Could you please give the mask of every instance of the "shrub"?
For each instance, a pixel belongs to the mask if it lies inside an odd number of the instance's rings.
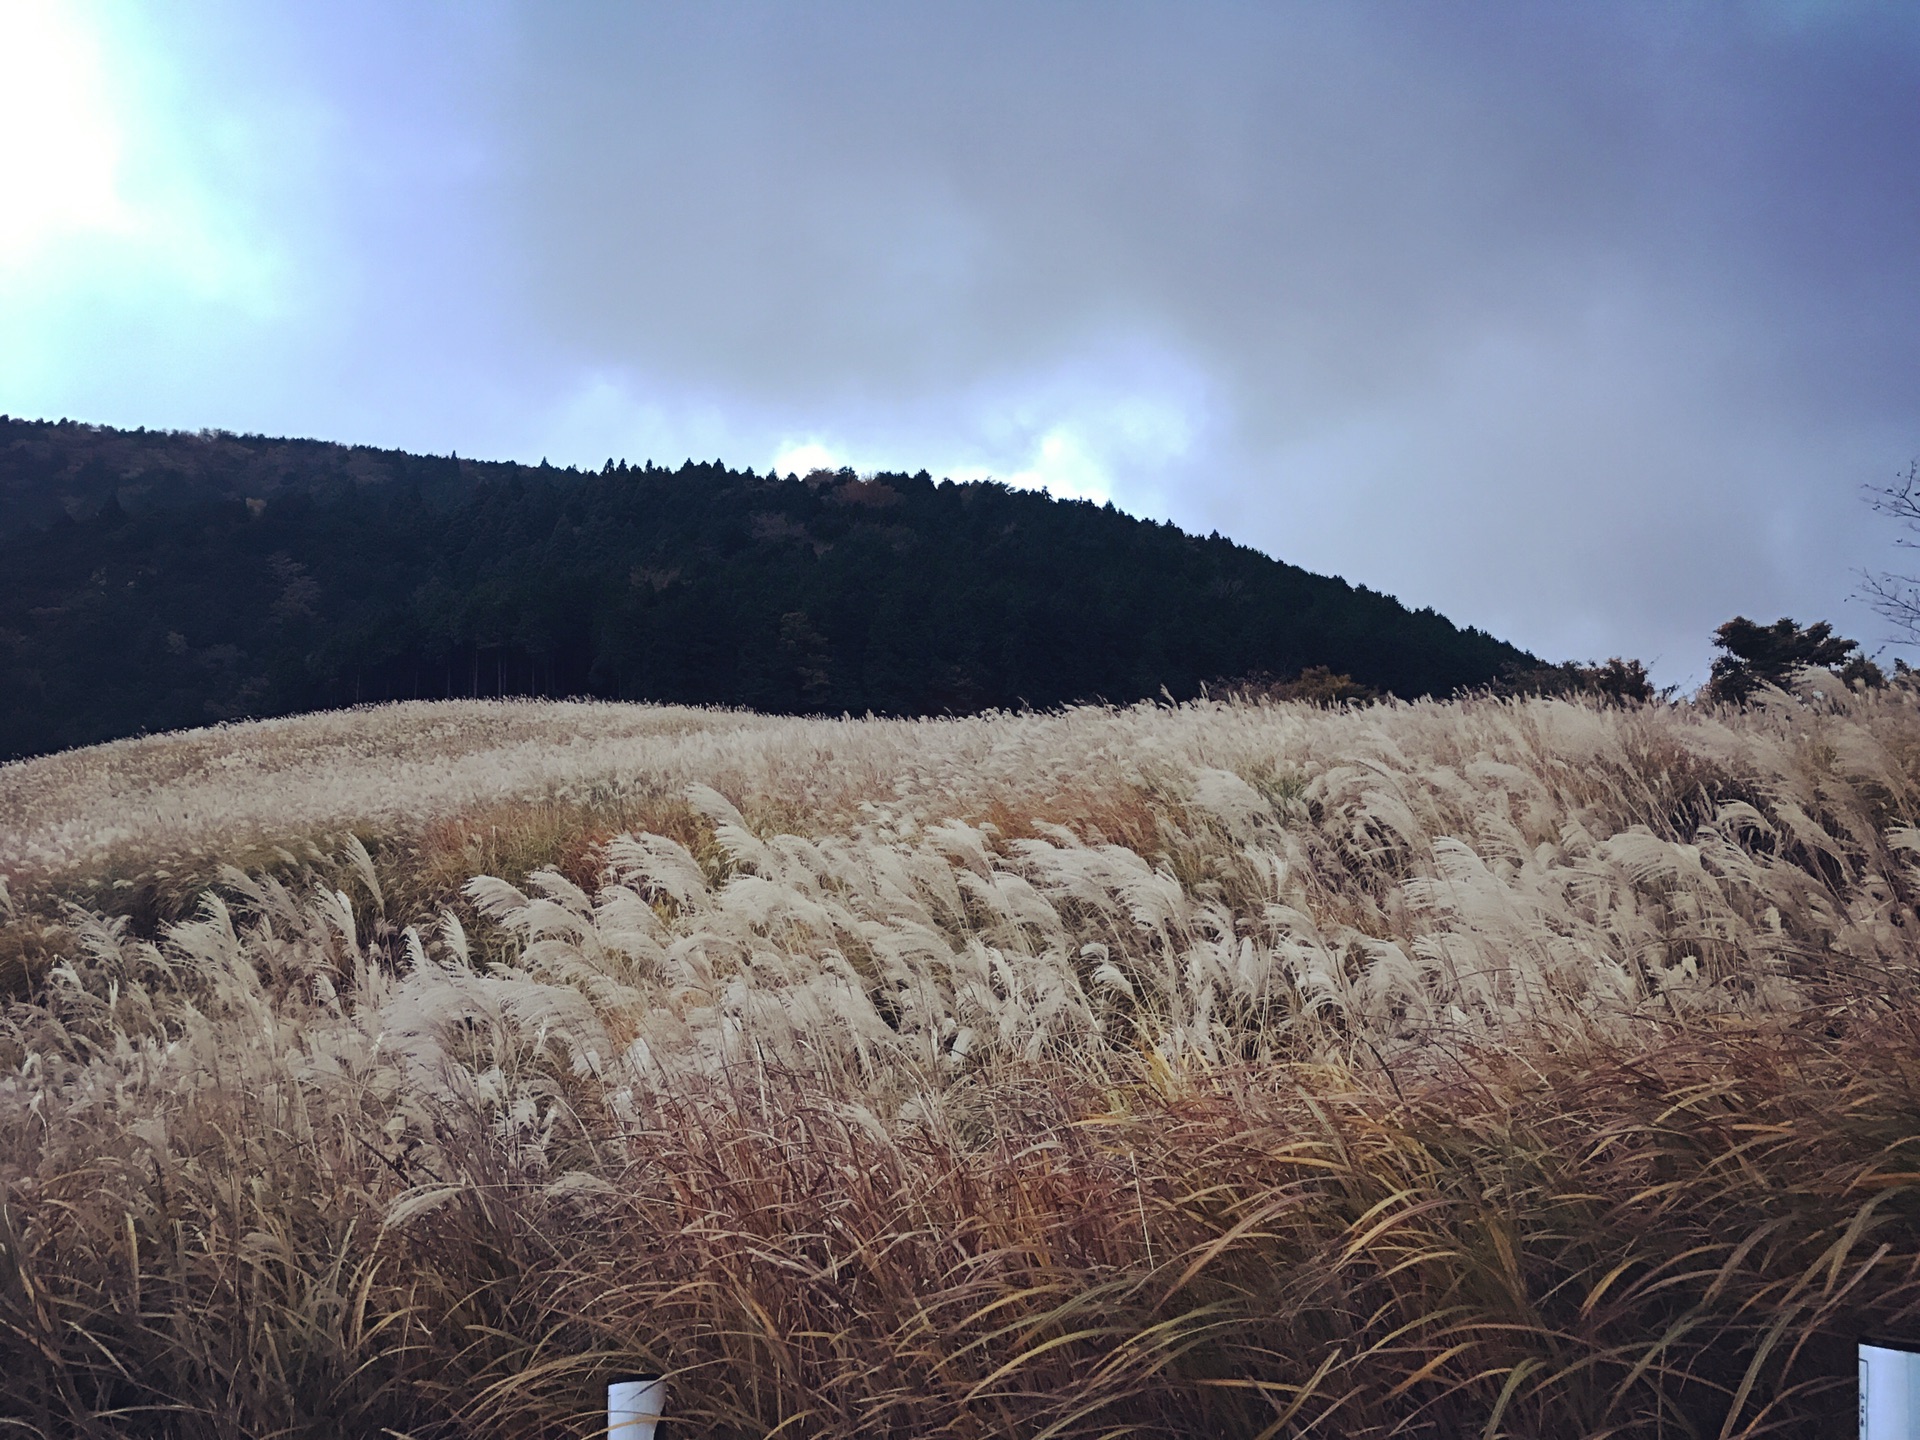
[[[1615,656],[1605,662],[1582,665],[1575,662],[1508,670],[1492,688],[1492,693],[1507,696],[1591,697],[1618,704],[1645,703],[1654,699],[1655,691],[1643,662]]]
[[[1708,690],[1714,699],[1743,704],[1763,687],[1788,688],[1801,672],[1823,667],[1846,681],[1876,688],[1884,684],[1884,676],[1873,661],[1857,653],[1859,643],[1834,636],[1829,622],[1817,622],[1803,630],[1786,616],[1766,627],[1738,615],[1715,630],[1714,642],[1724,653],[1714,660]]]
[[[1356,682],[1351,675],[1334,672],[1329,666],[1308,666],[1291,678],[1281,679],[1265,672],[1258,672],[1237,680],[1216,683],[1210,688],[1224,697],[1277,702],[1302,702],[1325,708],[1352,703],[1366,703],[1379,699],[1381,691]]]

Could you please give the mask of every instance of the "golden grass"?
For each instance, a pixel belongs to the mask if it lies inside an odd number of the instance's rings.
[[[618,707],[412,706],[153,741],[154,782],[124,753],[100,766],[133,801],[189,796],[177,819],[111,822],[111,793],[76,755],[0,772],[18,911],[4,931],[30,984],[0,1028],[0,1422],[47,1436],[585,1435],[595,1430],[609,1373],[668,1370],[674,1414],[710,1435],[1752,1436],[1837,1434],[1850,1417],[1853,1337],[1920,1326],[1920,970],[1914,958],[1920,707],[1903,692],[1776,701],[1749,713],[1488,700],[1346,711],[1241,703],[924,723],[799,721]],[[226,853],[256,860],[185,905]]]

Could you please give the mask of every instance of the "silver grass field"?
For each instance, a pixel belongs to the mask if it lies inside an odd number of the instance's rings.
[[[1239,701],[922,721],[819,720],[585,702],[408,704],[132,740],[0,768],[0,1430],[45,1436],[591,1436],[611,1374],[664,1371],[679,1432],[724,1436],[1816,1436],[1850,1428],[1854,1339],[1920,1331],[1920,698],[1822,684],[1745,709],[1482,699],[1333,709]]]

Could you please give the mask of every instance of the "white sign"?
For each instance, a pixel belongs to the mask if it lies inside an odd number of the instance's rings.
[[[662,1417],[666,1396],[665,1380],[655,1376],[640,1376],[609,1383],[607,1405],[608,1413],[607,1440],[653,1440],[656,1427]]]
[[[1859,1440],[1920,1440],[1920,1352],[1881,1344],[1862,1342],[1858,1348],[1859,1378]]]

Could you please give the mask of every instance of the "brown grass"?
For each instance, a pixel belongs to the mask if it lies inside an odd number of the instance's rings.
[[[0,1027],[0,1423],[49,1436],[582,1436],[600,1425],[606,1376],[647,1367],[671,1374],[673,1416],[713,1436],[1818,1436],[1850,1425],[1853,1339],[1920,1328],[1920,1039],[1913,701],[1899,694],[1753,712],[1599,711],[1548,701],[1327,712],[1259,705],[1103,714],[1020,739],[1066,756],[1022,790],[990,761],[939,786],[879,787],[795,830],[796,795],[851,781],[786,777],[771,789],[502,799],[256,869],[150,940],[95,905],[9,925],[41,947],[35,984]],[[1142,742],[1131,762],[1102,761],[1129,722]]]

